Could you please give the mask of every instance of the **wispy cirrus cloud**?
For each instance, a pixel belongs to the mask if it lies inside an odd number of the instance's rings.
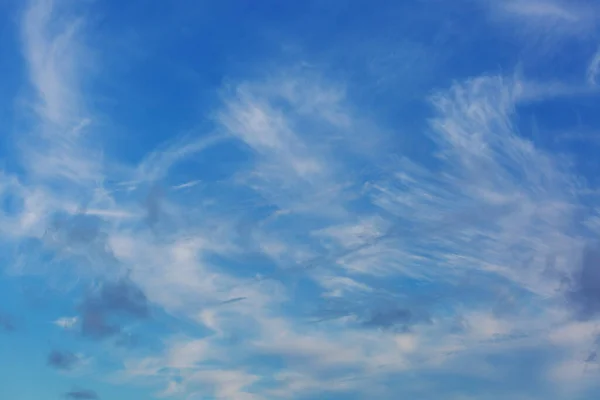
[[[512,36],[516,36],[528,49],[528,53],[521,56],[522,59],[526,59],[528,63],[536,62],[541,63],[546,62],[559,52],[565,46],[572,45],[577,41],[583,43],[594,40],[600,21],[600,10],[594,2],[584,0],[580,1],[546,0],[510,0],[498,2],[485,0],[483,4],[487,7],[490,18],[495,23],[506,33]]]
[[[527,21],[531,24],[535,24],[537,28],[556,29],[558,34],[585,34],[587,30],[592,29],[597,21],[594,19],[598,17],[597,10],[592,3],[583,1],[541,0],[509,0],[493,5],[500,11],[510,16],[517,18],[521,18],[523,23]],[[545,32],[551,34],[553,32]]]
[[[0,194],[13,202],[2,209],[3,235],[20,249],[12,271],[59,282],[60,313],[44,321],[54,321],[61,338],[90,349],[103,361],[90,372],[97,379],[111,378],[112,383],[146,386],[163,397],[253,399],[321,397],[327,395],[396,398],[399,393],[420,393],[424,399],[439,395],[419,387],[430,376],[486,382],[515,379],[520,364],[531,370],[531,384],[543,394],[557,386],[555,374],[584,387],[575,370],[595,362],[594,332],[598,310],[596,238],[582,227],[594,223],[594,208],[581,195],[593,189],[565,155],[555,153],[524,135],[519,120],[522,107],[572,95],[571,86],[548,87],[523,78],[487,73],[445,84],[423,95],[427,118],[409,145],[396,139],[407,131],[401,118],[379,118],[334,74],[299,68],[273,68],[251,79],[232,79],[216,96],[210,129],[172,136],[158,146],[137,151],[138,156],[123,161],[90,146],[99,140],[86,86],[89,51],[84,44],[89,25],[48,1],[33,1],[25,13],[22,31],[25,59],[29,68],[34,113],[29,136],[21,142],[23,174],[2,174]],[[556,26],[575,37],[593,24],[578,3],[519,0],[489,6],[507,18],[527,20],[546,33]],[[237,160],[216,178],[209,171],[178,173],[186,162],[207,157],[216,165],[227,156]],[[46,360],[55,369],[72,370],[82,357],[72,352],[53,350]],[[96,392],[81,389],[64,394],[73,399],[98,399]],[[152,345],[122,346],[128,337],[147,337]],[[399,392],[394,381],[416,376]],[[523,354],[544,354],[524,359]]]
[[[191,371],[179,376],[183,383],[169,387],[194,389],[193,371],[217,360],[244,369],[251,368],[241,360],[258,355],[286,359],[286,379],[260,377],[274,387],[269,390],[282,395],[284,387],[320,392],[336,386],[340,390],[374,389],[351,377],[373,374],[381,378],[408,368],[421,370],[452,365],[466,357],[530,346],[556,325],[568,319],[569,311],[560,304],[566,292],[562,280],[573,274],[586,239],[569,233],[580,205],[577,196],[581,182],[559,158],[537,149],[533,143],[516,135],[512,122],[519,99],[519,85],[507,78],[485,76],[456,85],[430,98],[437,114],[431,121],[431,137],[437,144],[438,169],[406,157],[386,166],[385,172],[368,182],[362,195],[374,205],[365,212],[352,211],[343,192],[334,192],[329,200],[343,211],[331,219],[320,219],[316,225],[295,223],[294,215],[321,215],[320,205],[305,203],[276,218],[289,218],[285,228],[294,234],[295,240],[279,241],[289,255],[307,248],[318,255],[300,259],[298,266],[310,266],[305,274],[328,291],[336,287],[334,294],[344,304],[335,315],[307,328],[298,325],[269,300],[259,309],[245,307],[257,300],[255,291],[244,292],[245,301],[200,313],[196,318],[214,333],[207,337],[174,341],[166,355],[132,363],[128,369],[129,376],[171,378],[158,372],[163,365]],[[450,306],[463,296],[473,295],[495,280],[519,296],[520,308],[511,307],[514,297],[499,294],[479,295],[480,305]],[[436,288],[436,294],[404,294],[385,286],[385,278],[410,289],[415,279]],[[282,232],[274,220],[255,226],[256,239]],[[283,150],[297,139],[284,135],[269,140]],[[234,333],[244,325],[244,334],[223,348],[224,332]],[[269,152],[256,152],[258,167],[264,160],[282,163]],[[298,180],[296,169],[279,168],[278,173]],[[277,127],[287,123],[284,115],[271,111]],[[296,200],[315,187],[296,187]],[[362,225],[348,224],[364,213],[369,216]],[[241,393],[251,393],[251,380],[238,388]],[[538,304],[548,304],[549,313],[536,314]],[[295,259],[274,257],[284,267]],[[272,257],[271,249],[258,246],[267,256]],[[233,347],[242,358],[228,355]],[[226,108],[230,112],[246,114],[244,110]],[[263,187],[241,180],[258,191]],[[324,154],[340,154],[323,147]],[[263,114],[263,123],[268,127],[270,119]],[[301,296],[298,301],[315,301]],[[332,173],[331,182],[340,176]],[[350,267],[362,263],[365,268]]]
[[[582,19],[582,15],[576,11],[576,7],[570,8],[568,3],[559,1],[537,0],[515,0],[505,2],[502,6],[506,11],[518,15],[531,18],[550,19],[554,19],[571,23],[574,23]]]
[[[28,66],[33,95],[31,103],[32,108],[37,117],[30,128],[32,133],[22,144],[26,165],[33,175],[43,178],[66,179],[75,183],[93,183],[100,177],[101,165],[100,153],[90,151],[93,142],[89,134],[89,125],[94,122],[86,108],[86,99],[81,96],[81,90],[86,76],[85,65],[90,62],[88,50],[83,41],[85,32],[83,19],[61,19],[59,6],[52,1],[37,1],[32,3],[25,13],[22,26],[22,34],[24,45],[24,54]]]

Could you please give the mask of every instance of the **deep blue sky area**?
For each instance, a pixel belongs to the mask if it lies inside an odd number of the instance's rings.
[[[0,6],[0,399],[40,399],[307,400],[311,399],[592,400],[599,394],[600,308],[600,3],[590,0],[224,1],[4,0]]]

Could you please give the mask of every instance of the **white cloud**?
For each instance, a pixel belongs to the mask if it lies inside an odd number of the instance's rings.
[[[256,89],[252,87],[240,86],[230,100],[227,100],[225,109],[219,116],[219,120],[227,130],[245,143],[264,159],[259,168],[253,172],[253,176],[263,182],[273,182],[289,188],[292,181],[296,184],[309,183],[324,179],[327,173],[324,169],[323,162],[317,158],[313,149],[309,149],[307,145],[294,131],[287,116],[270,104],[270,100],[268,96],[263,97],[255,93]]]
[[[597,323],[590,321],[588,322],[573,322],[556,327],[549,333],[549,337],[552,342],[558,345],[567,346],[578,346],[580,345],[587,346],[595,340],[595,336],[597,332]]]
[[[324,294],[324,296],[342,297],[354,291],[371,292],[373,289],[367,285],[350,278],[342,276],[321,276],[314,278],[321,286],[330,291]]]
[[[475,312],[465,317],[465,321],[469,326],[471,332],[476,339],[490,339],[498,335],[503,335],[511,332],[513,327],[505,321],[503,321],[489,314]]]
[[[87,124],[87,120],[72,120],[73,113],[78,114],[77,103],[79,96],[75,83],[79,73],[78,69],[80,53],[84,49],[77,41],[78,36],[82,33],[80,29],[82,21],[72,20],[58,20],[55,2],[46,0],[32,1],[25,15],[23,23],[23,37],[25,44],[25,55],[29,64],[32,82],[39,96],[39,110],[42,117],[50,122],[60,125],[76,123],[71,132],[62,133],[68,135],[76,135],[81,126]]]
[[[60,327],[64,329],[72,329],[76,325],[80,318],[76,317],[63,317],[58,319],[53,322],[55,325]]]
[[[400,334],[395,337],[395,341],[400,350],[404,352],[413,352],[417,350],[418,342],[418,337],[413,334]]]
[[[0,232],[5,240],[18,240],[30,235],[35,236],[43,234],[48,212],[56,207],[60,207],[50,194],[41,188],[32,188],[21,183],[16,177],[1,173],[0,178],[0,198],[7,207],[0,208]]]
[[[594,55],[589,64],[587,71],[587,76],[586,74],[588,84],[595,86],[597,83],[597,79],[600,72],[600,47]]]
[[[177,185],[173,186],[173,189],[178,190],[185,189],[193,187],[197,185],[202,182],[199,180],[192,180],[194,181],[190,181]]]
[[[465,268],[474,267],[503,275],[536,292],[553,293],[552,283],[546,286],[540,278],[550,259],[563,260],[556,264],[554,274],[568,271],[572,267],[569,261],[580,249],[580,239],[566,235],[579,200],[573,195],[577,181],[563,166],[559,160],[535,148],[534,144],[516,135],[511,121],[515,111],[515,89],[510,82],[494,77],[481,77],[457,86],[432,98],[440,114],[432,122],[432,137],[440,147],[439,158],[443,163],[443,175],[439,177],[430,172],[405,168],[402,177],[373,185],[372,194],[376,202],[404,221],[410,221],[413,237],[402,239],[413,248],[422,248],[428,252],[427,261],[429,268],[439,268],[431,262],[440,257],[445,262],[435,274],[438,279],[450,268]]]
[[[278,388],[267,390],[267,394],[279,398],[294,398],[295,394],[302,393],[317,393],[321,395],[328,392],[344,392],[351,391],[355,388],[355,384],[350,380],[340,380],[332,381],[302,373],[296,372],[289,372],[287,371],[276,374],[275,379],[278,385]]]
[[[208,359],[210,345],[208,341],[200,339],[200,340],[181,341],[174,344],[174,346],[170,348],[167,360],[167,364],[164,366],[181,369],[197,367],[198,363],[205,361]]]
[[[165,178],[168,174],[170,169],[179,162],[196,155],[223,141],[224,137],[220,135],[199,135],[196,131],[196,135],[185,135],[169,142],[147,155],[139,164],[133,176],[133,180],[125,183],[134,186],[139,183],[152,182]],[[179,186],[175,188],[183,188],[191,186]]]
[[[253,155],[251,169],[239,173],[236,181],[253,189],[269,203],[279,208],[279,217],[285,217],[291,214],[313,214],[325,219],[334,218],[344,213],[343,197],[355,180],[344,167],[348,166],[348,157],[366,157],[367,149],[374,146],[363,145],[363,136],[351,134],[361,122],[354,119],[346,106],[343,91],[336,89],[335,85],[299,72],[295,77],[285,73],[280,77],[257,82],[241,83],[223,94],[224,107],[217,114],[217,121],[223,130],[246,145]],[[376,143],[378,136],[374,134],[370,143]]]
[[[230,399],[235,400],[256,400],[263,397],[246,392],[244,389],[259,379],[259,377],[243,371],[237,370],[208,370],[195,372],[189,379],[192,382],[198,383],[212,387],[216,398]]]

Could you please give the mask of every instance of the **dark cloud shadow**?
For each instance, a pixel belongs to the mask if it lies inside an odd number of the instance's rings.
[[[47,365],[53,368],[60,370],[70,370],[79,364],[80,360],[74,353],[67,351],[54,350],[47,356]]]
[[[106,282],[99,288],[89,293],[88,294],[80,307],[82,323],[81,324],[81,332],[83,336],[93,339],[100,340],[117,334],[121,332],[121,328],[120,324],[125,320],[132,320],[144,319],[149,316],[149,306],[145,295],[142,290],[127,278],[123,278],[113,282]]]

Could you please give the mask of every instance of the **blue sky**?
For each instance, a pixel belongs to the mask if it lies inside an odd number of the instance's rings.
[[[592,0],[221,1],[7,0],[0,2],[0,162],[0,397],[10,399],[150,399],[213,400],[411,398],[461,400],[597,399],[599,390],[600,312],[600,46],[600,3]]]

